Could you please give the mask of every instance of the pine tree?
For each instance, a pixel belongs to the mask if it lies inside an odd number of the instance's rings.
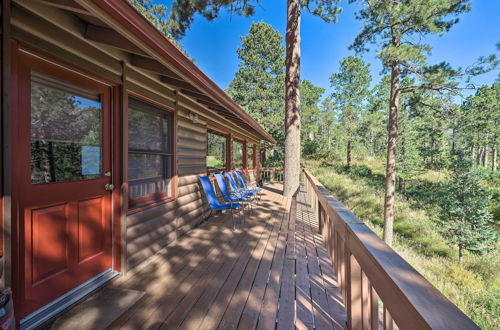
[[[320,99],[325,91],[325,89],[314,85],[311,81],[303,80],[301,84],[301,110],[302,128],[301,133],[302,155],[312,155],[316,154],[319,144],[319,137],[318,135],[320,127],[320,118],[321,114],[319,106]]]
[[[151,0],[129,0],[130,3],[161,32],[178,48],[185,53],[187,53],[186,51],[178,41],[171,33],[173,24],[173,21],[168,18],[167,13],[167,7],[162,4],[156,4]]]
[[[346,139],[346,163],[349,168],[351,165],[353,143],[355,143],[355,134],[359,126],[363,110],[368,106],[366,104],[369,93],[369,88],[371,80],[369,65],[364,62],[361,58],[353,56],[348,56],[341,61],[340,65],[339,72],[331,75],[330,79],[331,85],[334,89],[332,96],[334,100],[340,108],[340,122],[345,133]]]
[[[475,146],[477,163],[482,165],[488,168],[488,153],[491,152],[492,160],[491,170],[496,171],[497,167],[498,147],[498,141],[500,138],[500,83],[496,82],[490,86],[485,85],[478,89],[475,95],[468,99],[468,113],[467,117],[470,127],[474,133],[473,142]]]
[[[300,166],[300,38],[300,17],[301,9],[305,9],[312,14],[319,17],[327,22],[336,22],[337,17],[341,10],[338,6],[339,0],[287,0],[286,55],[285,64],[286,68],[285,79],[285,131],[284,196],[292,196],[299,186]],[[225,9],[231,14],[236,14],[244,16],[249,16],[253,15],[259,0],[229,0],[225,1],[213,0],[174,0],[170,17],[170,33],[177,39],[183,37],[194,20],[194,15],[199,14],[209,20],[217,18],[221,10]]]
[[[285,71],[283,39],[280,33],[264,22],[253,22],[248,34],[241,38],[242,44],[237,50],[239,61],[238,69],[226,92],[277,140],[276,152],[265,162],[275,165],[283,163],[284,147],[284,75]]]
[[[486,189],[482,184],[482,178],[472,166],[471,161],[466,158],[463,153],[458,153],[455,157],[451,170],[452,170],[450,179],[443,187],[443,193],[439,203],[441,208],[441,221],[443,233],[450,242],[458,247],[459,253],[458,263],[462,263],[464,250],[479,254],[484,252],[492,248],[494,243],[498,241],[498,235],[493,226],[492,215],[488,210],[488,206],[490,198]]]
[[[367,110],[362,119],[360,134],[366,146],[366,148],[372,156],[382,156],[385,149],[386,139],[387,115],[387,101],[389,97],[390,89],[390,76],[385,74],[370,92],[368,98]]]
[[[428,65],[426,61],[426,57],[430,51],[430,46],[422,43],[423,37],[429,34],[444,34],[459,21],[455,17],[470,10],[469,0],[438,0],[430,2],[426,0],[398,1],[374,0],[350,0],[363,4],[363,8],[357,13],[357,18],[364,22],[364,26],[351,47],[358,52],[366,51],[369,44],[377,43],[380,47],[378,56],[382,61],[384,66],[391,74],[391,84],[389,100],[389,114],[387,148],[386,183],[384,206],[384,239],[390,246],[392,242],[393,232],[396,172],[396,159],[397,119],[401,93],[414,91],[417,87],[439,91],[448,91],[456,89],[458,85],[456,80],[463,73],[452,69],[448,64]],[[402,76],[415,75],[417,85],[401,87]],[[478,74],[486,70],[479,65],[468,69],[467,74]],[[489,57],[479,64],[490,63],[495,61],[495,57]]]

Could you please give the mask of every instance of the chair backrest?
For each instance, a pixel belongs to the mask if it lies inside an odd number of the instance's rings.
[[[238,192],[239,190],[239,189],[234,178],[233,174],[231,172],[227,172],[226,174],[226,178],[227,177],[232,191],[234,192]]]
[[[228,202],[232,201],[232,199],[225,180],[224,175],[220,173],[218,173],[214,174],[220,190],[222,194],[223,198],[226,202]]]
[[[236,175],[237,178],[241,188],[243,189],[247,189],[247,187],[242,174],[240,171],[235,171]]]
[[[214,188],[210,179],[208,176],[198,176],[199,179],[203,188],[208,201],[211,208],[217,207],[221,205],[216,195]]]

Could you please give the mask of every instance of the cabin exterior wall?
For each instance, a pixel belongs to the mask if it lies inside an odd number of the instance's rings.
[[[16,58],[22,50],[64,69],[84,72],[89,77],[105,81],[110,87],[112,119],[111,132],[113,165],[111,169],[115,188],[113,192],[113,269],[125,274],[205,220],[209,213],[206,201],[203,197],[198,182],[198,176],[207,174],[206,160],[207,150],[207,125],[218,127],[243,140],[258,146],[259,139],[252,133],[240,128],[230,120],[217,115],[182,92],[160,82],[154,72],[145,71],[132,65],[130,55],[120,50],[85,39],[85,24],[73,16],[60,9],[48,6],[39,1],[17,0],[2,2],[2,17],[2,50],[0,54],[2,73],[1,87],[2,121],[1,150],[3,175],[1,179],[2,197],[11,195],[9,182],[13,160],[17,156],[11,150],[18,148],[11,132],[11,115],[17,111],[17,99],[8,95],[15,95],[17,85],[11,83],[11,75],[16,76]],[[127,191],[127,101],[129,94],[155,103],[174,112],[174,195],[171,200],[135,208],[128,208]],[[0,274],[2,287],[11,287],[14,292],[14,302],[22,295],[16,275],[23,271],[15,251],[19,249],[19,215],[10,211],[16,208],[16,201],[3,198],[0,208],[2,235],[0,245]],[[254,181],[256,170],[248,170],[249,180]],[[257,150],[255,164],[260,164]],[[198,115],[194,120],[192,113]],[[13,177],[13,186],[17,179]],[[10,62],[11,54],[14,60]]]

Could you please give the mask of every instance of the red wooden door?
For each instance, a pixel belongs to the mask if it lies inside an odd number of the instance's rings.
[[[19,272],[21,308],[19,317],[23,317],[40,308],[111,267],[112,250],[111,229],[111,191],[104,188],[111,183],[111,145],[110,130],[111,124],[110,87],[97,81],[25,53],[21,52],[17,77],[19,89],[18,102],[18,139],[16,143],[14,177],[18,185],[17,208],[19,223]]]

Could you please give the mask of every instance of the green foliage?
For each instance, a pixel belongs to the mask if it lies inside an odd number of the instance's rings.
[[[461,257],[463,248],[464,249],[474,253],[482,253],[492,249],[497,241],[497,234],[492,225],[492,216],[488,210],[488,206],[490,197],[482,182],[483,178],[474,170],[471,163],[462,155],[458,154],[453,162],[449,181],[443,186],[443,193],[440,199],[442,229],[445,236],[450,242],[458,246],[459,250],[459,257]]]
[[[255,7],[259,4],[259,0],[175,0],[172,4],[172,9],[170,17],[170,33],[177,39],[182,38],[193,22],[196,14],[200,15],[210,21],[216,19],[224,9],[230,14],[234,14],[247,17],[252,16],[255,12]],[[326,22],[336,22],[342,8],[338,7],[339,0],[301,0],[301,8],[305,9],[314,15],[319,17]]]
[[[307,156],[316,154],[321,143],[319,133],[320,126],[318,124],[322,118],[319,104],[321,97],[326,89],[315,86],[312,82],[304,79],[301,83],[301,132],[302,154]]]
[[[348,56],[341,61],[340,65],[339,72],[331,75],[330,78],[331,85],[334,89],[332,96],[333,100],[340,110],[339,117],[339,121],[346,137],[347,166],[350,166],[351,158],[351,152],[355,139],[354,135],[360,127],[361,118],[363,110],[366,109],[367,98],[369,94],[369,87],[371,80],[369,64],[364,63],[361,58],[353,56]]]
[[[248,34],[241,38],[242,44],[237,50],[240,61],[238,71],[226,92],[246,111],[274,137],[277,142],[276,151],[266,159],[268,165],[282,162],[284,150],[284,86],[285,64],[283,41],[281,34],[270,25],[263,22],[253,22]]]
[[[172,20],[168,19],[167,12],[167,7],[162,4],[155,4],[153,0],[129,0],[130,3],[154,26],[161,32],[178,48],[185,53],[187,52],[172,34],[171,31],[175,24]]]

